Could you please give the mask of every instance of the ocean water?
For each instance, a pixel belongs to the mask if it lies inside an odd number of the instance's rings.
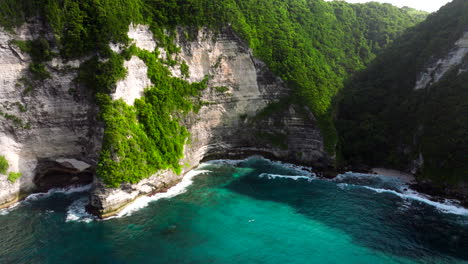
[[[241,161],[215,161],[204,164],[194,171],[180,184],[165,194],[139,200],[114,219],[102,221],[94,219],[83,210],[88,200],[87,187],[70,190],[54,190],[47,194],[35,195],[11,209],[0,211],[0,263],[237,263],[468,263],[468,210],[459,207],[455,201],[436,202],[408,189],[396,179],[373,175],[347,173],[333,180],[316,179],[314,174],[302,168],[258,158],[253,158]]]

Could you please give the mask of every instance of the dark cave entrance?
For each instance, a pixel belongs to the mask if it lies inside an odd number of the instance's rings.
[[[89,184],[93,182],[94,175],[94,171],[90,168],[81,171],[73,167],[66,164],[60,163],[53,161],[40,161],[36,170],[36,174],[34,178],[34,183],[36,186],[36,192],[46,192],[51,189],[56,188],[64,188],[72,186],[83,185]]]

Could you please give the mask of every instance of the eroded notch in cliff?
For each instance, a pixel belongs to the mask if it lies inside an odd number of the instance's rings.
[[[36,187],[35,192],[46,192],[51,189],[56,188],[64,188],[72,186],[87,185],[93,183],[94,171],[91,165],[84,162],[73,159],[60,159],[56,160],[39,160],[34,179],[34,183]]]

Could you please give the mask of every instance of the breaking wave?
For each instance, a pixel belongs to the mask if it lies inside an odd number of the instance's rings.
[[[115,216],[105,219],[107,220],[115,218],[119,218],[129,216],[136,211],[146,207],[152,202],[159,200],[163,198],[170,198],[181,194],[186,192],[187,188],[193,183],[193,178],[198,175],[211,172],[207,170],[192,170],[186,174],[183,178],[181,182],[167,190],[166,192],[162,193],[158,193],[152,196],[143,196],[138,198],[133,202],[127,206],[122,210]]]
[[[54,188],[45,193],[35,193],[28,196],[22,201],[19,202],[7,208],[3,209],[0,210],[0,215],[6,215],[23,204],[29,202],[41,199],[44,199],[49,197],[55,194],[59,194],[70,195],[76,193],[88,192],[93,186],[92,184],[87,184],[89,185],[79,185],[71,186],[64,188]]]
[[[87,192],[93,187],[93,184],[89,184],[87,185],[79,185],[71,186],[63,188],[54,188],[45,193],[35,193],[28,196],[25,200],[25,201],[29,201],[47,198],[55,194],[63,194],[68,195],[76,193]]]
[[[88,223],[92,221],[97,219],[97,217],[90,214],[86,211],[86,206],[89,202],[89,198],[87,197],[83,197],[73,202],[67,209],[66,222],[83,222]]]
[[[288,179],[297,180],[295,181],[302,179],[309,181],[311,181],[316,178],[311,176],[293,175],[281,175],[275,174],[263,173],[259,175],[260,178],[277,179],[277,178],[282,179]]]
[[[438,210],[444,213],[448,213],[465,216],[468,216],[468,209],[462,207],[455,201],[446,199],[442,202],[433,201],[430,196],[427,196],[410,189],[402,193],[392,190],[376,188],[371,187],[367,186],[361,186],[364,188],[373,191],[377,193],[387,193],[395,195],[405,200],[410,200],[420,202],[434,207]]]
[[[399,197],[404,200],[412,202],[419,202],[434,207],[440,212],[464,216],[468,216],[468,209],[460,206],[458,201],[445,199],[440,201],[435,201],[431,196],[425,195],[410,189],[408,185],[404,183],[398,178],[394,177],[380,175],[357,173],[348,172],[340,175],[330,181],[336,183],[337,188],[344,190],[349,190],[355,188],[363,188],[374,192],[380,194],[384,193],[388,194],[392,194]],[[276,175],[272,174],[262,173],[258,177],[265,177],[269,179],[284,178],[292,179],[296,180],[301,179],[308,179],[310,182],[313,178],[302,176]]]

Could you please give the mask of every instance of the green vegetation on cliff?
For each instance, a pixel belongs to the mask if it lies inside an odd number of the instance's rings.
[[[134,106],[129,106],[122,100],[112,101],[110,97],[104,93],[98,94],[101,108],[101,115],[106,124],[103,147],[97,171],[98,175],[109,185],[115,187],[124,182],[135,183],[162,169],[171,169],[178,173],[182,170],[179,161],[183,156],[183,149],[189,134],[187,130],[181,123],[181,117],[193,110],[197,110],[197,104],[192,102],[191,98],[196,98],[206,86],[205,82],[191,84],[184,80],[172,77],[169,71],[157,57],[158,53],[139,50],[132,47],[136,55],[145,62],[148,67],[148,76],[153,84],[158,84],[145,90],[143,98],[135,100]]]
[[[16,45],[22,52],[26,52],[31,56],[32,62],[29,66],[29,70],[31,73],[33,78],[37,80],[43,80],[49,78],[50,76],[45,67],[44,62],[49,61],[52,57],[50,49],[50,44],[45,38],[41,37],[31,41],[22,41],[16,40],[12,41],[12,44]]]
[[[284,80],[294,91],[289,101],[306,105],[312,110],[317,119],[329,153],[333,155],[337,137],[332,118],[334,110],[334,98],[350,74],[365,67],[381,49],[387,46],[405,29],[419,22],[424,18],[408,9],[400,9],[387,4],[372,3],[360,5],[349,4],[341,1],[327,2],[320,0],[221,0],[217,1],[199,0],[29,0],[20,1],[6,0],[0,4],[1,24],[8,28],[20,25],[26,18],[40,17],[54,32],[55,40],[52,46],[58,48],[62,57],[68,59],[90,55],[94,57],[83,65],[79,80],[86,84],[96,92],[106,126],[105,138],[98,173],[108,184],[115,186],[122,182],[135,182],[162,168],[179,169],[177,161],[182,156],[182,147],[188,133],[179,122],[178,115],[195,107],[187,98],[197,95],[203,84],[190,84],[170,77],[155,53],[136,52],[150,68],[149,76],[157,86],[147,90],[143,98],[130,107],[120,101],[112,102],[108,95],[115,87],[115,82],[126,75],[122,63],[131,54],[115,54],[109,48],[109,42],[128,43],[127,31],[130,22],[148,24],[159,43],[170,54],[178,51],[173,42],[175,28],[182,25],[190,29],[207,26],[216,31],[229,25],[253,50],[254,55],[265,61],[270,69]],[[184,75],[188,74],[188,69],[182,65]],[[175,63],[169,60],[164,63],[171,64]]]
[[[9,167],[9,166],[8,162],[4,156],[0,156],[0,173],[2,174],[6,174]]]
[[[7,175],[8,167],[9,169],[9,164],[5,157],[1,155],[0,156],[0,174],[1,174]],[[22,174],[18,172],[10,172],[8,175],[8,180],[12,183],[13,183],[22,176]]]
[[[196,83],[191,84],[184,80],[172,77],[169,71],[158,57],[157,51],[153,52],[139,50],[135,46],[131,46],[120,55],[113,52],[105,63],[95,57],[84,63],[81,68],[79,80],[95,91],[97,100],[101,108],[101,117],[106,125],[102,150],[97,170],[97,174],[110,186],[116,187],[122,182],[136,183],[162,169],[171,169],[180,174],[181,168],[179,161],[183,154],[183,149],[189,134],[179,118],[192,111],[198,109],[198,100],[194,100],[206,86],[206,82]],[[130,60],[131,56],[138,56],[148,67],[148,77],[155,85],[146,89],[142,98],[135,100],[134,106],[129,106],[122,100],[112,101],[109,94],[115,87],[115,83],[126,76],[126,71],[122,64],[126,57]]]
[[[358,74],[352,79],[344,90],[342,100],[339,107],[338,125],[340,137],[340,148],[344,159],[352,163],[365,163],[371,165],[390,166],[402,169],[410,169],[412,161],[417,160],[422,156],[425,162],[420,175],[439,181],[454,182],[465,179],[468,174],[468,91],[468,73],[461,70],[468,69],[468,57],[465,57],[464,62],[448,71],[442,80],[424,89],[415,90],[416,81],[426,69],[447,55],[468,28],[468,2],[461,0],[455,0],[436,13],[429,16],[426,21],[411,29],[398,39],[364,71]]]
[[[382,48],[386,46],[405,29],[419,22],[424,18],[413,15],[412,9],[400,9],[390,5],[373,3],[362,5],[354,5],[339,1],[329,3],[319,0],[303,0],[269,1],[247,0],[240,1],[222,0],[215,3],[204,0],[180,1],[164,1],[152,0],[144,2],[154,10],[158,10],[153,18],[172,26],[180,25],[197,26],[210,25],[215,28],[229,23],[237,34],[242,37],[254,51],[254,55],[265,61],[272,71],[286,81],[289,86],[295,88],[293,97],[297,102],[307,105],[315,114],[324,137],[327,151],[333,154],[337,137],[332,119],[333,109],[333,99],[350,73],[363,68],[375,55]]]
[[[22,177],[22,174],[18,172],[10,172],[8,175],[8,179],[11,183],[15,183],[18,179]]]

